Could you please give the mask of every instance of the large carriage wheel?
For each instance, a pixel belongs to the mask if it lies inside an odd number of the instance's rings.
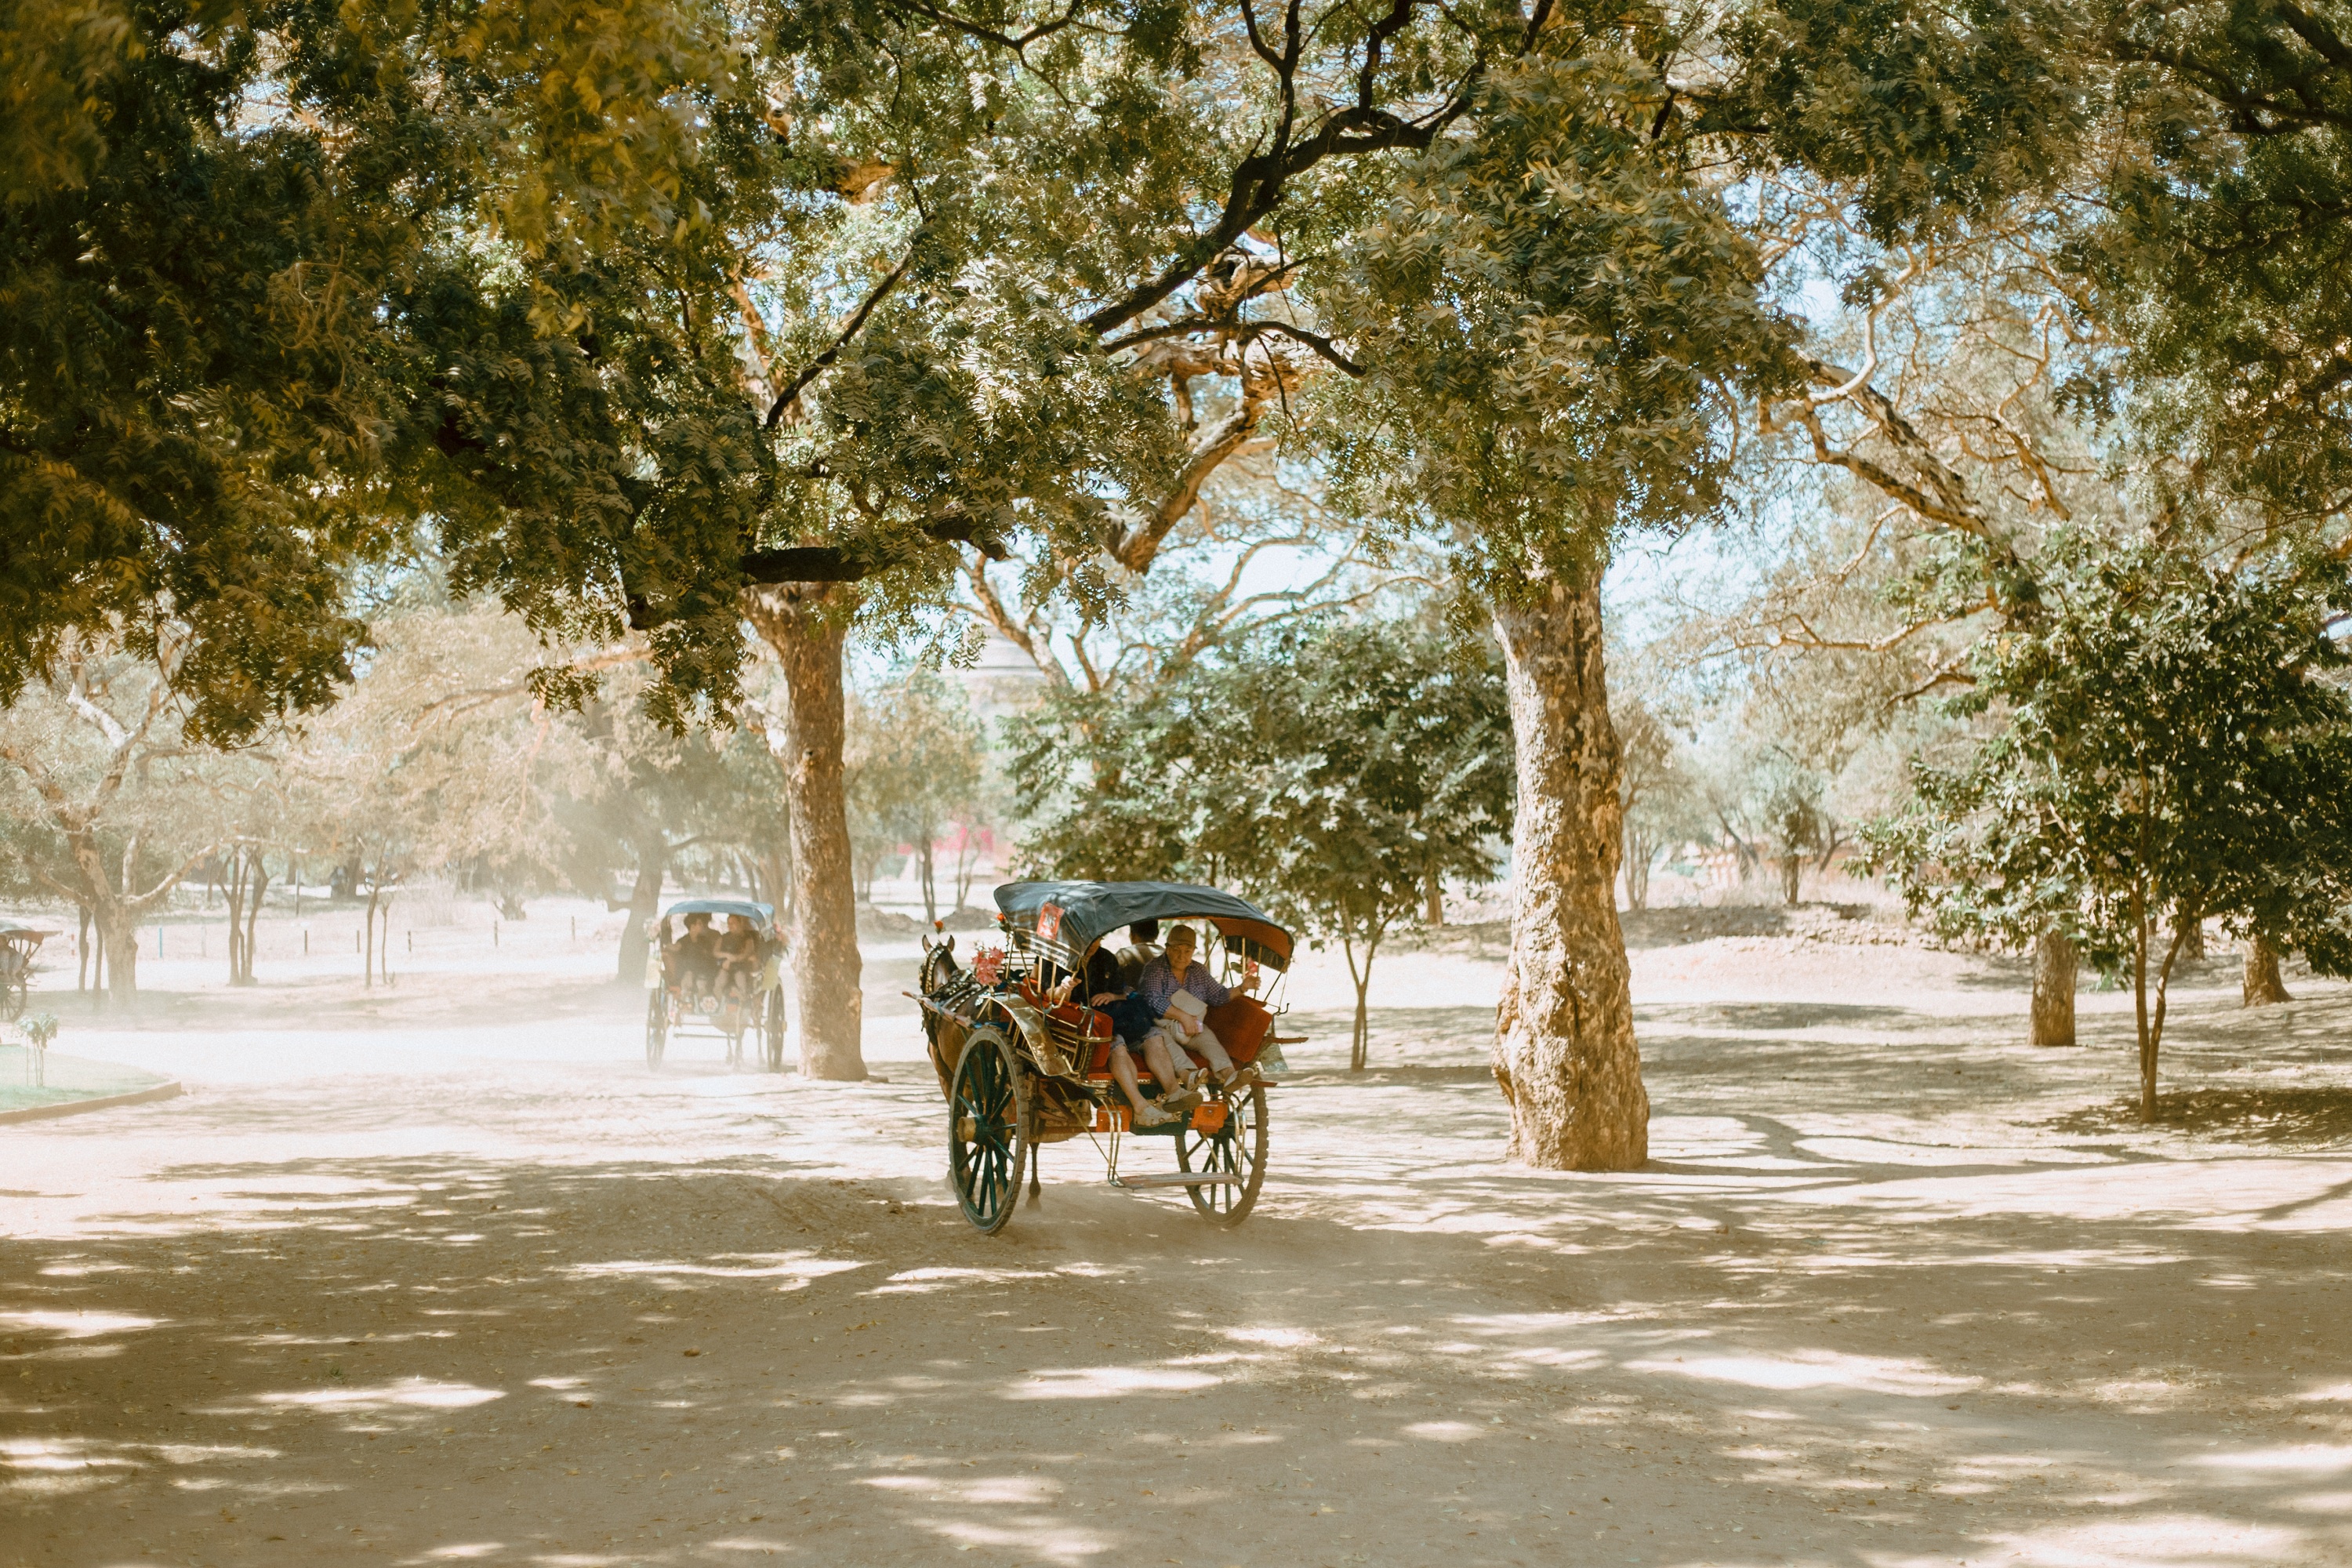
[[[783,1069],[784,1050],[786,1037],[786,1018],[782,983],[767,992],[764,1027],[764,1048],[766,1071],[780,1074]]]
[[[1010,1041],[1001,1028],[984,1025],[971,1031],[958,1061],[950,1095],[950,1173],[964,1215],[972,1225],[988,1235],[1003,1229],[1013,1212],[1027,1156],[1027,1094]]]
[[[28,1001],[28,984],[26,976],[21,973],[11,976],[0,976],[0,1022],[14,1021],[21,1016]]]
[[[648,1068],[659,1068],[663,1058],[668,1025],[667,1013],[667,997],[665,990],[657,988],[648,993],[648,1005],[646,1032],[646,1058]]]
[[[1196,1209],[1213,1223],[1227,1227],[1239,1225],[1252,1210],[1263,1182],[1267,1142],[1265,1094],[1263,1085],[1252,1087],[1245,1097],[1226,1100],[1227,1114],[1223,1129],[1213,1134],[1181,1131],[1175,1140],[1180,1170],[1241,1176],[1240,1184],[1217,1184],[1185,1188]]]

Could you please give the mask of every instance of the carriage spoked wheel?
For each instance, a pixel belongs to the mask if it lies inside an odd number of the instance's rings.
[[[999,1232],[1013,1215],[1029,1152],[1026,1136],[1026,1087],[1018,1075],[1012,1044],[1001,1028],[983,1025],[971,1032],[958,1060],[950,1092],[950,1173],[962,1211],[969,1221],[986,1235]]]
[[[646,1058],[648,1068],[659,1068],[663,1058],[668,1023],[666,992],[659,988],[649,993],[646,1034]]]
[[[764,1059],[766,1070],[772,1073],[782,1072],[786,1030],[785,1008],[781,984],[767,993],[764,1024]]]
[[[0,976],[0,1022],[11,1022],[21,1016],[28,1002],[28,982],[22,973],[12,976]]]
[[[1214,1224],[1227,1227],[1239,1225],[1253,1209],[1263,1180],[1267,1143],[1266,1102],[1263,1085],[1253,1085],[1244,1095],[1226,1097],[1227,1114],[1223,1128],[1213,1133],[1181,1131],[1174,1141],[1180,1170],[1240,1177],[1240,1182],[1189,1186],[1185,1189],[1197,1211]]]

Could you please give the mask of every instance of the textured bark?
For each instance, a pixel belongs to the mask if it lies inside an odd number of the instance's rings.
[[[786,700],[780,763],[785,774],[793,894],[786,932],[791,1019],[800,1037],[800,1071],[804,1077],[850,1080],[863,1079],[861,963],[857,945],[855,877],[845,805],[844,769],[844,619],[835,613],[839,589],[800,585],[748,598],[749,618],[779,658],[785,679]]]
[[[2079,974],[2079,951],[2071,939],[2057,931],[2046,931],[2036,941],[2033,956],[2033,982],[2031,1010],[2031,1044],[2040,1047],[2073,1047],[2076,1045],[2075,1003]]]
[[[1512,952],[1499,995],[1495,1073],[1511,1109],[1511,1157],[1553,1170],[1626,1170],[1646,1163],[1648,1107],[1633,1024],[1629,968],[1614,899],[1622,831],[1621,759],[1605,689],[1601,604],[1597,583],[1574,588],[1553,584],[1530,602],[1499,606],[1494,619],[1505,650],[1517,763],[1517,796],[1513,853],[1516,896]]]
[[[666,879],[669,847],[667,837],[657,827],[635,847],[635,879],[628,900],[619,907],[625,909],[626,916],[616,957],[615,984],[643,986],[648,956],[648,932],[658,916],[661,894]],[[608,911],[614,905],[607,900]]]
[[[2294,1000],[2284,985],[2280,951],[2265,938],[2258,935],[2248,940],[2244,952],[2242,990],[2242,1005],[2249,1007],[2288,1002]]]

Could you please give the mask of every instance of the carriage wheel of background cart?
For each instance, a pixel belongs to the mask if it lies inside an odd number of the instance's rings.
[[[964,1215],[985,1235],[1001,1231],[1013,1213],[1027,1154],[1026,1085],[1019,1075],[1011,1042],[999,1027],[984,1026],[972,1030],[960,1057],[951,1083],[949,1106],[950,1174]]]
[[[667,1028],[667,994],[663,990],[656,989],[649,993],[646,1036],[646,1058],[648,1068],[657,1068],[662,1062]]]
[[[21,1016],[28,1001],[28,984],[26,977],[21,974],[12,977],[0,977],[0,1022],[14,1021]]]
[[[1222,1184],[1185,1188],[1196,1209],[1213,1223],[1227,1227],[1239,1225],[1253,1208],[1262,1184],[1267,1143],[1266,1105],[1264,1086],[1253,1086],[1245,1097],[1227,1100],[1228,1112],[1223,1128],[1215,1135],[1181,1131],[1174,1141],[1181,1170],[1241,1175],[1240,1186]]]
[[[785,1009],[782,987],[780,984],[768,993],[764,1029],[765,1066],[770,1073],[782,1072],[786,1029]]]

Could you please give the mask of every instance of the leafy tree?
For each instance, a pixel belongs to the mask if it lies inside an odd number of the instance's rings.
[[[1978,646],[1969,659],[1975,684],[1951,706],[1988,727],[1952,759],[1921,763],[1913,809],[1872,829],[1872,850],[1939,929],[2024,946],[2053,929],[2076,942],[2095,963],[2128,973],[2134,991],[2141,1116],[2153,1121],[2168,984],[2190,925],[2216,916],[2232,931],[2305,947],[2319,970],[2352,971],[2352,823],[2342,784],[2352,766],[2352,703],[2337,673],[2352,662],[2328,628],[2352,585],[2337,562],[2218,567],[2153,542],[2064,535],[2035,561],[2037,611]]]
[[[1367,374],[1334,393],[1329,440],[1343,489],[1402,531],[1433,521],[1455,552],[1454,569],[1488,607],[1506,655],[1518,754],[1513,954],[1498,1016],[1496,1076],[1511,1106],[1513,1154],[1551,1168],[1624,1169],[1645,1161],[1647,1116],[1614,884],[1622,839],[1619,742],[1609,722],[1599,580],[1614,540],[1626,529],[1685,527],[1718,508],[1731,457],[1717,389],[1775,385],[1789,374],[1791,328],[1760,294],[1761,264],[1718,193],[1696,175],[1709,154],[1650,62],[1677,47],[1664,15],[1637,10],[1618,22],[1565,28],[1481,78],[1465,129],[1414,163],[1318,305],[1351,324],[1349,349]]]
[[[971,821],[984,767],[983,737],[960,694],[933,670],[919,666],[866,695],[859,706],[845,762],[855,824],[861,827],[874,855],[904,841],[911,846],[923,893],[927,922],[940,919],[934,862],[935,845],[950,820]]]
[[[1687,835],[1697,817],[1698,794],[1674,729],[1650,700],[1622,688],[1612,697],[1611,719],[1622,748],[1621,795],[1624,851],[1622,873],[1628,906],[1636,912],[1647,909],[1650,870],[1661,849]]]
[[[160,636],[152,657],[74,632],[58,636],[54,657],[0,715],[0,784],[8,790],[7,814],[38,829],[13,837],[15,847],[35,851],[25,865],[33,880],[87,912],[99,935],[111,997],[126,1002],[137,992],[137,926],[219,843],[219,828],[194,768],[194,748],[184,731],[188,710],[173,684],[190,641],[168,629]]]
[[[1024,849],[1047,874],[1231,882],[1310,936],[1340,942],[1356,990],[1350,1066],[1363,1068],[1369,1045],[1368,990],[1378,949],[1391,929],[1420,912],[1431,877],[1490,874],[1494,846],[1508,835],[1512,781],[1507,714],[1493,655],[1461,658],[1450,640],[1428,626],[1401,620],[1328,620],[1263,632],[1204,658],[1176,683],[1160,710],[1127,724],[1089,726],[1045,715],[1027,727],[1024,778],[1062,777],[1065,790]]]
[[[501,539],[519,569],[500,577],[478,546],[467,569],[552,621],[544,584],[556,563],[587,579],[650,578],[640,595],[670,587],[653,564],[705,552],[712,537],[684,510],[617,520],[612,500],[657,458],[677,466],[673,426],[597,424],[594,390],[649,363],[600,363],[591,306],[641,280],[604,258],[662,254],[678,275],[712,270],[704,191],[732,146],[770,145],[722,8],[666,0],[606,0],[569,9],[557,27],[520,0],[472,0],[396,7],[33,0],[0,18],[0,58],[12,87],[0,128],[0,701],[56,660],[68,634],[114,639],[152,658],[168,636],[192,738],[243,740],[285,712],[320,707],[348,677],[362,629],[347,599],[352,567],[398,555],[411,519],[429,511],[457,543]]]

